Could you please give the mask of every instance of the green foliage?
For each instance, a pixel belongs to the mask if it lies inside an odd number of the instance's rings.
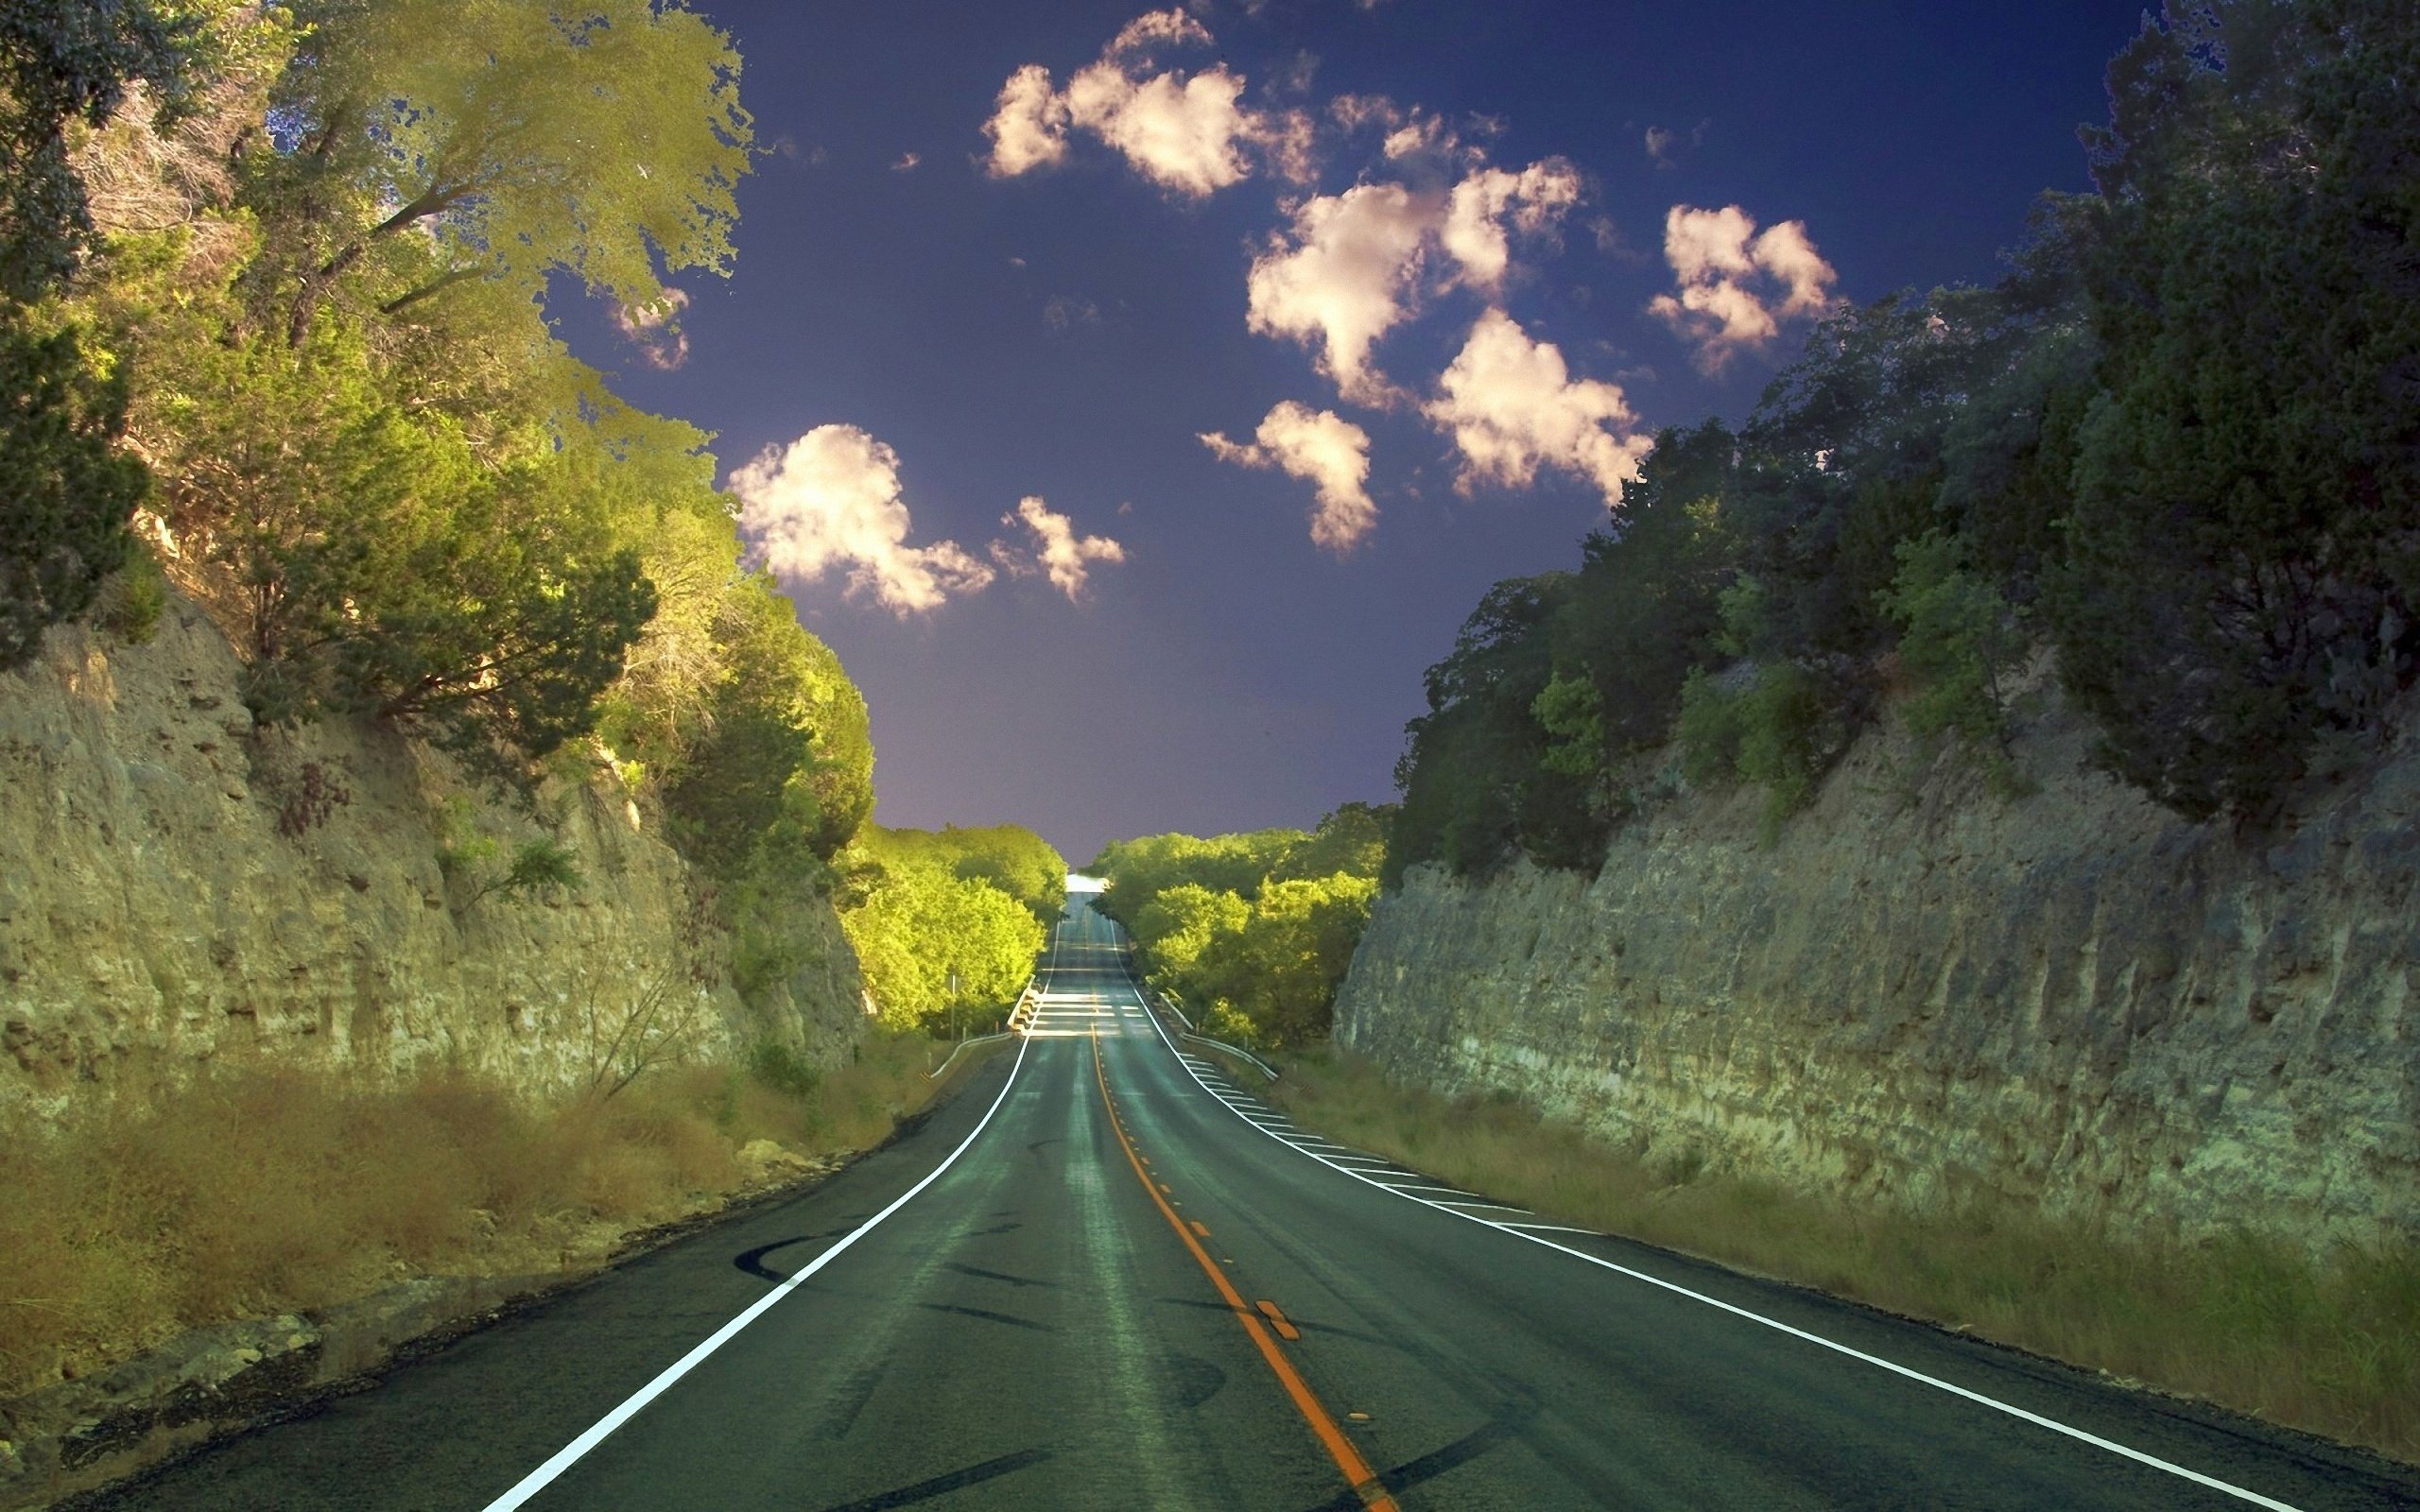
[[[88,365],[73,328],[41,334],[18,311],[0,306],[0,670],[21,663],[36,652],[45,627],[81,612],[93,603],[103,580],[128,559],[131,541],[126,523],[149,488],[149,476],[141,463],[118,450],[126,403],[123,380],[99,375]]]
[[[1715,782],[1737,779],[1763,786],[1767,795],[1761,831],[1768,845],[1777,838],[1780,826],[1812,799],[1838,731],[1817,678],[1794,662],[1783,662],[1750,668],[1747,679],[1717,679],[1694,672],[1685,686],[1678,728],[1684,770],[1693,782]]]
[[[1397,812],[1394,806],[1350,801],[1323,816],[1307,840],[1293,847],[1268,874],[1272,881],[1323,877],[1341,872],[1362,877],[1377,877],[1383,868],[1386,848]]]
[[[873,807],[871,743],[863,700],[828,648],[798,625],[792,607],[763,577],[751,576],[729,590],[715,631],[714,659],[721,677],[700,718],[675,732],[687,738],[687,748],[671,761],[665,797],[684,849],[719,875],[736,878],[769,852],[828,861],[856,835]]]
[[[938,866],[910,862],[880,867],[861,903],[841,913],[842,922],[884,1022],[897,1028],[958,1028],[1007,1010],[1028,976],[1046,939],[1043,926],[1023,903],[986,882],[961,878]]]
[[[1551,739],[1540,762],[1545,771],[1585,781],[1602,774],[1606,739],[1602,696],[1595,683],[1581,677],[1558,674],[1550,679],[1532,701],[1530,714]]]
[[[1693,669],[1685,681],[1676,726],[1683,773],[1693,784],[1709,785],[1734,781],[1738,774],[1739,752],[1745,727],[1741,697],[1729,691],[1702,669]]]
[[[1916,676],[1911,725],[1962,735],[2005,783],[2003,676],[2047,630],[2073,701],[2100,724],[2103,765],[2187,816],[2273,814],[2307,770],[2335,770],[2376,747],[2389,707],[2420,675],[2420,453],[2411,445],[2412,379],[2420,365],[2420,265],[2413,262],[2420,126],[2407,82],[2420,73],[2420,19],[2389,0],[2223,0],[2167,10],[2111,66],[2112,125],[2089,135],[2097,196],[2044,196],[1996,286],[1900,292],[1826,318],[1736,434],[1717,423],[1666,433],[1575,574],[1514,579],[1492,589],[1428,680],[1428,712],[1409,727],[1388,881],[1421,861],[1480,871],[1517,850],[1547,865],[1593,866],[1606,830],[1651,790],[1620,778],[1627,762],[1673,733],[1697,781],[1752,780],[1767,787],[1770,835],[1870,715],[1888,654]],[[1602,774],[1585,759],[1601,719]]]
[[[1326,1035],[1334,997],[1369,917],[1394,813],[1387,808],[1351,802],[1327,815],[1313,833],[1281,830],[1203,838],[1173,833],[1111,844],[1092,865],[1126,906],[1139,962],[1152,987],[1178,993],[1212,1035],[1249,1044],[1295,1046]]]
[[[815,1067],[787,1044],[775,1040],[760,1040],[751,1047],[747,1064],[750,1075],[760,1084],[777,1092],[803,1099],[813,1095],[822,1079]]]
[[[1250,1025],[1250,1044],[1282,1049],[1317,1042],[1327,1036],[1333,1002],[1368,919],[1378,887],[1375,879],[1339,874],[1328,877],[1268,883],[1252,904],[1249,918],[1236,929],[1214,935],[1192,969],[1179,980],[1191,988],[1187,997]]]
[[[507,848],[502,839],[479,826],[475,805],[467,795],[456,794],[446,799],[438,811],[437,860],[442,876],[462,888],[464,911],[493,895],[510,896],[535,894],[553,889],[572,890],[585,885],[575,850],[552,835],[539,835]]]
[[[493,280],[531,300],[558,271],[627,306],[657,307],[666,296],[658,268],[727,266],[736,181],[748,169],[752,128],[736,96],[740,62],[727,37],[683,5],[644,0],[594,0],[570,12],[527,0],[305,0],[296,8],[309,37],[276,91],[275,109],[302,126],[305,139],[264,172],[294,294],[285,327],[298,343],[306,335],[320,302],[344,286],[391,314],[468,280]]]
[[[1166,889],[1188,881],[1215,891],[1233,892],[1248,899],[1255,895],[1262,881],[1310,837],[1305,832],[1289,828],[1206,837],[1169,833],[1112,842],[1088,865],[1087,873],[1102,878],[1106,887],[1096,906],[1132,931],[1144,905]]]
[[[2048,606],[2068,689],[2104,728],[2103,762],[2187,816],[2272,814],[2325,743],[2373,743],[2387,704],[2420,674],[2420,462],[2413,454],[2411,373],[2420,364],[2420,198],[2412,189],[2420,129],[2407,83],[2420,68],[2420,23],[2407,7],[2371,0],[2293,6],[2247,1],[2172,12],[2166,26],[2147,28],[2112,66],[2112,126],[2092,137],[2100,198],[2083,261],[2100,356],[2100,386],[2078,430],[2068,555]]]
[[[1902,662],[1921,684],[1902,712],[1910,730],[1921,737],[1953,732],[1992,762],[2003,761],[2008,730],[2003,680],[2025,647],[2013,610],[1995,583],[1962,567],[1960,539],[1937,532],[1899,544],[1900,572],[1891,588],[1876,595],[1888,614],[1904,628],[1898,648]]]
[[[128,644],[141,644],[152,640],[166,606],[166,580],[158,558],[149,550],[137,545],[130,548],[119,572],[105,583],[100,598],[99,617],[109,629]]]
[[[1034,832],[1013,824],[976,829],[949,825],[937,832],[867,825],[859,833],[858,844],[865,855],[883,867],[906,864],[938,867],[963,880],[983,881],[1024,904],[1046,929],[1064,912],[1066,864],[1059,852]]]
[[[58,287],[73,273],[95,231],[84,189],[70,162],[69,129],[76,123],[97,128],[116,110],[137,79],[148,84],[154,103],[172,117],[189,104],[203,40],[206,9],[171,0],[117,0],[107,4],[74,0],[21,0],[0,7],[0,299],[28,302]]]
[[[1252,917],[1253,904],[1234,891],[1217,891],[1197,883],[1184,883],[1159,890],[1138,912],[1132,935],[1149,964],[1148,976],[1157,987],[1189,992],[1205,953],[1223,936],[1241,930]]]

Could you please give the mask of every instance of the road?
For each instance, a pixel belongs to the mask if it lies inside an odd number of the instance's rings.
[[[1145,1010],[1118,961],[1114,927],[1078,900],[1058,934],[1037,1035],[995,1053],[919,1129],[807,1194],[665,1247],[298,1418],[219,1444],[86,1505],[114,1509],[707,1509],[856,1512],[883,1508],[2234,1508],[2420,1506],[2420,1477],[2238,1418],[2109,1386],[2081,1373],[1659,1251],[1564,1229],[1316,1138],[1188,1054]]]

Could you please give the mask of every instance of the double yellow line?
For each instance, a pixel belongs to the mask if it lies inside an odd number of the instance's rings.
[[[1107,1084],[1098,1028],[1092,1034],[1098,1086],[1114,1132],[1142,1187],[1219,1292],[1285,1390],[1365,1506],[1376,1512],[1400,1512],[1374,1471],[1282,1351],[1275,1338],[1171,1206],[1160,1186],[1154,1183],[1127,1134]],[[1270,1311],[1273,1317],[1283,1317],[1271,1304]]]

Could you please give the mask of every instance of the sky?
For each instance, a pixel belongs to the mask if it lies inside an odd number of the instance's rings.
[[[678,272],[675,319],[579,304],[559,312],[562,333],[632,402],[706,428],[752,548],[865,692],[883,824],[1028,824],[1080,865],[1115,837],[1310,824],[1343,800],[1386,800],[1423,677],[1492,582],[1573,565],[1661,426],[1742,417],[1823,314],[1904,287],[1992,281],[2036,193],[2086,187],[2076,127],[2106,118],[2102,68],[2138,25],[2139,2],[1540,4],[1522,0],[1204,0],[1181,9],[1111,3],[930,4],[691,0],[735,42],[761,157],[743,182],[731,275]]]

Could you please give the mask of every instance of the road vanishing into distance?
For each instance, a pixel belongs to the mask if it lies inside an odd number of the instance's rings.
[[[287,1421],[224,1441],[81,1505],[117,1509],[728,1509],[732,1512],[868,1512],[890,1508],[2372,1508],[2420,1505],[2420,1476],[2242,1418],[2108,1385],[2083,1373],[1622,1241],[1565,1229],[1315,1137],[1227,1079],[1147,1010],[1123,966],[1115,928],[1077,898],[1057,935],[1036,1034],[995,1050],[918,1128],[818,1187],[660,1248]]]

